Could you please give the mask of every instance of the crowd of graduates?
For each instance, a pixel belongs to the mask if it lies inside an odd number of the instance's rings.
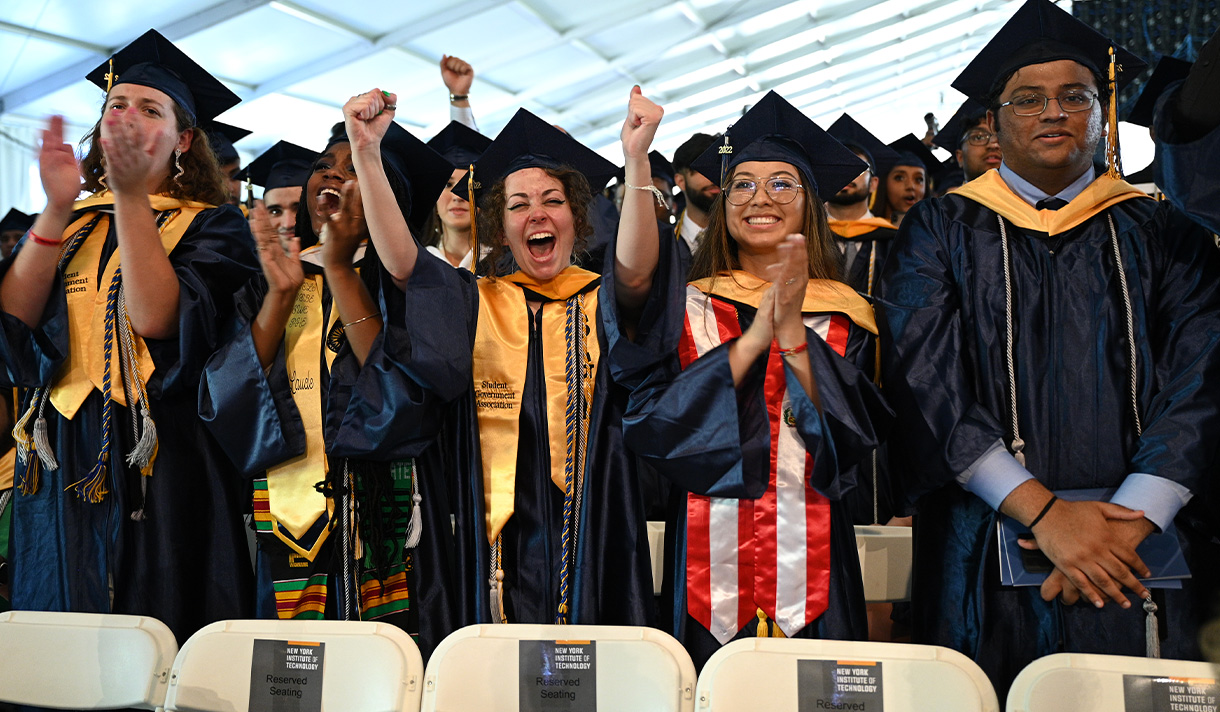
[[[951,85],[970,98],[942,130],[885,144],[846,114],[824,130],[773,91],[717,133],[696,133],[668,160],[650,147],[664,110],[635,87],[625,93],[621,168],[522,108],[493,140],[478,133],[469,97],[473,68],[454,56],[440,61],[455,121],[426,143],[395,122],[397,95],[380,87],[351,96],[319,153],[282,141],[241,169],[231,143],[244,134],[214,120],[239,98],[153,29],[88,74],[106,100],[77,157],[58,117],[48,120],[38,160],[47,206],[35,217],[11,211],[0,225],[0,358],[13,446],[0,465],[0,590],[16,609],[134,613],[162,619],[182,642],[207,622],[243,617],[381,619],[409,631],[427,657],[445,635],[474,622],[654,625],[675,635],[700,667],[720,645],[744,636],[903,640],[949,646],[979,662],[1002,694],[1021,667],[1059,650],[1200,659],[1199,632],[1220,603],[1220,481],[1215,433],[1220,427],[1220,175],[1220,39],[1207,42],[1195,64],[1163,62],[1132,117],[1155,129],[1155,175],[1125,180],[1117,161],[1115,92],[1140,75],[1144,62],[1046,0],[1028,0]],[[914,526],[912,601],[886,609],[866,605],[853,525]],[[666,521],[662,594],[655,597],[646,521]],[[1034,580],[1013,582],[1011,559]],[[1156,182],[1160,201],[1131,183]]]

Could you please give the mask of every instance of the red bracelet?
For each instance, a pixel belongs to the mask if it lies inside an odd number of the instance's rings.
[[[37,244],[52,247],[57,247],[61,245],[62,241],[54,241],[43,238],[34,233],[31,228],[29,231],[30,238]]]
[[[799,354],[808,350],[808,342],[803,342],[797,346],[788,349],[780,348],[779,351],[782,357],[786,357]]]

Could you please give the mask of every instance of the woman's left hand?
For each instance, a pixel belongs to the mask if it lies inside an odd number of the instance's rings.
[[[158,142],[164,138],[159,128],[145,134],[134,122],[126,121],[120,115],[108,114],[103,118],[105,135],[101,139],[108,187],[117,195],[128,193],[146,194],[148,178],[153,172],[158,161],[154,153]]]
[[[342,108],[346,130],[353,152],[361,150],[379,150],[380,143],[395,115],[397,95],[375,88],[367,92],[351,97]]]
[[[782,348],[792,348],[806,341],[804,324],[802,318],[802,307],[809,278],[808,259],[804,235],[791,234],[778,247],[782,260],[770,268],[770,275],[775,291],[775,302],[773,320],[776,339]]]
[[[643,96],[641,88],[637,85],[631,89],[627,114],[621,133],[621,139],[625,157],[646,157],[664,112],[661,106]]]
[[[359,246],[367,231],[365,219],[361,213],[362,209],[361,195],[357,182],[348,180],[342,187],[338,211],[330,215],[323,226],[321,235],[323,263],[325,268],[330,269],[335,268],[350,269]]]

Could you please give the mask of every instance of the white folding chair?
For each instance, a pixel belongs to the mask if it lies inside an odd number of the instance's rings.
[[[696,679],[693,663],[683,647],[670,635],[653,628],[620,626],[550,625],[470,625],[444,638],[431,657],[427,666],[421,712],[476,710],[483,712],[519,712],[522,695],[583,694],[594,684],[596,709],[608,711],[630,710],[634,712],[692,712]],[[556,661],[567,652],[580,651],[592,659],[591,669],[570,673],[579,678],[574,688],[554,678],[565,676],[552,668],[554,677],[545,674],[539,664],[539,651],[557,652]]]
[[[888,526],[856,525],[855,529],[858,553],[860,560],[866,603],[876,603],[906,601],[910,599],[912,564],[912,528],[903,526]]]
[[[982,670],[972,661],[956,651],[937,646],[800,639],[750,638],[732,641],[713,654],[701,672],[697,690],[697,710],[721,712],[766,710],[883,709],[887,712],[935,710],[958,712],[998,712],[999,706],[994,690]]]
[[[11,611],[0,614],[0,701],[47,708],[69,709],[156,708],[164,701],[170,669],[177,649],[176,639],[166,625],[154,618],[132,615]]]
[[[1153,705],[1152,697],[1178,696],[1175,709],[1216,709],[1220,690],[1215,683],[1220,677],[1220,667],[1204,662],[1074,653],[1059,653],[1040,658],[1027,665],[1014,680],[1007,697],[1006,708],[1009,712],[1100,712],[1104,711],[1172,709],[1168,706]],[[1213,697],[1211,702],[1199,702],[1195,693],[1200,688]]]
[[[174,662],[164,709],[224,712],[244,712],[250,709],[253,696],[264,702],[270,695],[299,696],[302,691],[315,694],[320,683],[321,710],[360,710],[364,712],[417,712],[423,666],[419,650],[408,634],[392,625],[377,622],[293,620],[232,620],[213,623],[196,632],[183,646]],[[315,669],[294,662],[293,649],[314,650],[321,644],[321,654]],[[281,669],[269,670],[261,652],[279,646],[277,664]],[[297,669],[283,671],[285,646],[290,657],[288,665]]]

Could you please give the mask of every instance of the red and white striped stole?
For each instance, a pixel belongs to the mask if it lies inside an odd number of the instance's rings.
[[[789,637],[805,627],[827,610],[830,569],[830,502],[808,484],[814,463],[795,427],[788,396],[782,357],[773,341],[767,360],[764,388],[770,427],[769,486],[759,500],[719,498],[689,493],[687,505],[687,593],[689,614],[723,643],[733,638],[760,609]],[[684,334],[680,342],[680,358],[683,368],[707,352],[743,334],[734,305],[688,285]],[[803,322],[839,354],[845,355],[851,319],[840,313],[805,314]]]

